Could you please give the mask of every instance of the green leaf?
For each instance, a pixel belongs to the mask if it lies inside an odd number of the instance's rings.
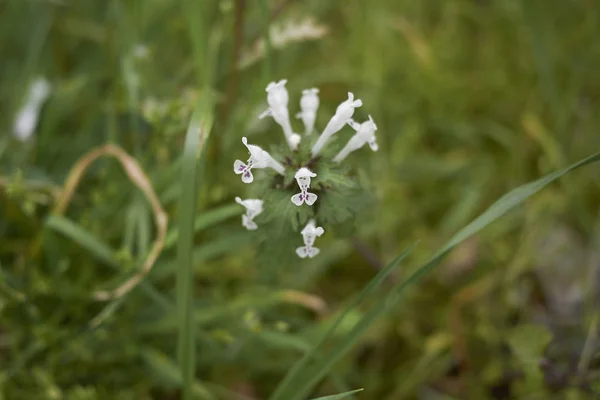
[[[353,394],[365,390],[362,388],[338,394],[311,399],[314,400],[339,400],[350,396]]]
[[[197,178],[198,166],[212,127],[213,118],[212,113],[213,104],[211,95],[204,94],[201,98],[193,114],[187,131],[184,148],[182,165],[180,202],[178,228],[179,233],[177,257],[178,261],[177,290],[178,328],[178,358],[182,378],[183,400],[192,400],[192,385],[195,374],[195,353],[193,303],[193,286],[194,282],[193,269],[193,249],[194,223],[197,204]]]

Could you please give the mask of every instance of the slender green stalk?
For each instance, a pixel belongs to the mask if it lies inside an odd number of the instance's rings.
[[[194,226],[197,198],[197,177],[198,165],[202,156],[202,151],[210,133],[212,125],[212,105],[211,98],[205,93],[193,114],[187,131],[183,156],[181,182],[178,248],[177,284],[178,334],[178,359],[182,380],[183,400],[191,400],[195,371],[195,353],[193,313],[193,246]]]
[[[259,2],[260,4],[264,34],[264,59],[262,69],[262,74],[263,82],[267,82],[271,80],[272,74],[273,73],[272,44],[270,36],[270,12],[269,5],[267,0],[260,0]]]
[[[189,37],[192,45],[192,52],[194,59],[194,63],[197,75],[197,80],[200,87],[209,85],[212,79],[210,75],[211,68],[208,67],[211,60],[207,60],[209,37],[209,28],[207,12],[208,12],[207,2],[194,0],[182,0],[182,8],[183,14],[187,20]]]

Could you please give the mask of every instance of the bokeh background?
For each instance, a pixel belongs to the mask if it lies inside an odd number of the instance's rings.
[[[350,311],[330,341],[341,340],[376,302],[431,256],[443,243],[508,191],[596,152],[600,145],[600,3],[595,0],[371,0],[367,1],[277,0],[3,0],[0,9],[0,399],[179,399],[181,378],[177,364],[176,282],[179,200],[188,183],[180,181],[184,140],[191,113],[199,100],[211,96],[213,126],[199,173],[193,244],[195,340],[197,346],[195,396],[208,399],[267,399],[297,360],[311,348],[363,287],[391,260],[417,241],[417,246],[368,301]],[[600,289],[600,178],[594,163],[559,180],[460,245],[424,279],[405,289],[400,300],[368,329],[311,392],[314,397],[365,387],[354,399],[492,400],[513,399],[593,399],[600,395],[599,293]],[[283,139],[273,120],[258,121],[257,115],[266,108],[266,84],[288,78],[291,114],[296,113],[302,88],[319,87],[321,102],[316,126],[321,129],[350,90],[365,103],[354,115],[361,121],[371,114],[377,123],[378,153],[363,148],[348,159],[377,203],[357,216],[352,234],[320,237],[320,256],[300,263],[292,256],[264,265],[253,237],[239,225],[242,209],[232,201],[245,188],[231,170],[232,161],[247,155],[239,140],[244,135],[266,148]],[[161,251],[148,276],[130,292],[107,302],[94,297],[97,290],[110,290],[135,277],[155,245],[161,208],[170,219]],[[50,94],[34,112],[39,117],[25,134],[14,125],[36,81],[47,80]],[[106,145],[130,167],[128,176],[115,158],[103,157],[89,166],[68,201],[64,198],[69,172]],[[146,181],[156,194],[154,204],[134,184]]]

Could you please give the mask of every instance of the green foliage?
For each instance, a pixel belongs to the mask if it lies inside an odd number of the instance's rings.
[[[600,40],[598,2],[433,0],[315,1],[15,1],[1,2],[0,133],[0,399],[136,400],[182,398],[182,387],[197,398],[255,400],[277,395],[307,399],[339,393],[349,399],[589,399],[600,395],[597,262],[600,239],[598,162],[559,178],[571,162],[581,160],[600,149]],[[339,166],[330,161],[354,132],[346,127],[336,134],[320,159],[311,160],[309,150],[317,135],[304,139],[298,153],[290,152],[275,121],[255,118],[265,109],[265,87],[270,80],[288,79],[292,125],[300,132],[301,121],[294,119],[302,88],[318,87],[321,102],[315,127],[322,130],[349,90],[365,103],[353,116],[359,123],[372,115],[377,124],[378,153],[365,148],[353,153]],[[116,287],[139,272],[157,235],[151,208],[115,160],[102,158],[89,167],[64,214],[53,214],[69,171],[80,157],[109,142],[124,149],[141,165],[169,218],[167,239],[148,276],[126,296],[104,302],[92,298],[95,291]],[[34,139],[25,143],[12,138],[13,124],[33,79],[46,76],[54,89],[41,110]],[[246,158],[241,136],[264,148],[289,168],[283,179],[266,170],[257,171],[253,185],[244,185],[231,170],[233,160]],[[201,119],[215,121],[199,168],[192,168],[198,147],[184,143],[190,119],[200,100],[215,100]],[[295,207],[289,199],[298,189],[293,176],[298,166],[308,166],[318,174],[312,185],[321,198],[314,207]],[[294,249],[302,244],[299,231],[310,217],[327,230],[317,243],[322,252],[311,261],[295,258]],[[241,209],[234,197],[265,197],[265,212],[256,220],[261,229],[249,233],[240,224]],[[419,241],[401,265],[388,269],[383,267],[414,242]],[[184,338],[184,356],[177,357],[178,330]]]

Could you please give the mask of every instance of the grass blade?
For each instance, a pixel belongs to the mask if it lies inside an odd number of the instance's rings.
[[[178,333],[178,358],[182,380],[183,400],[191,400],[193,395],[192,391],[195,372],[195,351],[193,313],[193,256],[194,216],[196,211],[197,195],[197,173],[202,154],[212,126],[212,98],[204,94],[192,116],[186,135],[182,166],[180,202],[180,212],[178,224],[179,230],[177,259],[178,263],[177,285]]]
[[[351,310],[359,304],[380,285],[383,281],[394,269],[410,252],[414,246],[412,246],[404,252],[378,273],[367,285],[363,290],[346,308],[326,332],[318,343],[299,360],[286,375],[284,379],[278,386],[270,398],[272,400],[280,400],[289,399],[285,395],[293,380],[297,378],[303,369],[306,368],[318,353],[318,349],[332,336],[334,332]]]
[[[264,31],[265,54],[265,58],[263,61],[262,71],[262,75],[263,83],[270,81],[272,76],[273,70],[273,57],[272,59],[273,48],[270,35],[270,14],[269,5],[267,0],[259,0],[259,4],[262,18],[262,22]]]
[[[112,249],[107,245],[99,240],[79,225],[64,217],[57,215],[50,215],[46,221],[45,226],[60,233],[90,252],[94,257],[111,267],[118,268],[119,264]]]
[[[182,380],[181,376],[176,364],[164,354],[151,348],[144,348],[141,354],[144,360],[153,371],[165,381],[170,384],[176,385],[180,385]],[[195,396],[213,400],[215,399],[207,388],[197,381],[194,381],[192,385],[192,390]]]
[[[444,253],[462,242],[527,199],[549,184],[566,174],[578,168],[600,160],[600,151],[579,161],[570,165],[563,169],[547,175],[535,181],[520,186],[512,190],[503,196],[494,203],[483,213],[451,238],[438,252],[438,254]]]
[[[327,396],[311,399],[314,400],[339,400],[347,397],[352,395],[353,394],[365,390],[362,388],[338,394],[334,395]]]
[[[496,220],[546,186],[559,178],[575,169],[600,160],[600,153],[596,153],[571,165],[564,169],[547,175],[535,181],[518,187],[509,192],[489,207],[486,211],[457,233],[425,264],[421,266],[411,275],[392,290],[389,294],[374,305],[345,337],[319,360],[314,361],[306,356],[297,363],[276,390],[272,400],[296,400],[304,398],[313,388],[328,372],[339,359],[353,346],[376,319],[392,307],[396,305],[405,289],[413,285],[439,265],[446,255],[456,246]],[[324,341],[320,341],[309,354],[317,352]]]

